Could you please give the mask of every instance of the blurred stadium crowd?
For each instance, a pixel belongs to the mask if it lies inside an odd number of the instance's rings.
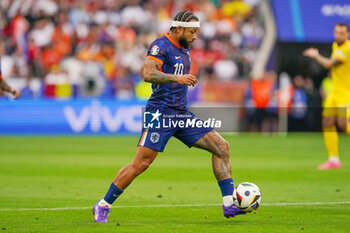
[[[141,0],[0,0],[0,53],[3,77],[8,79],[22,80],[22,98],[39,98],[43,97],[64,98],[92,96],[125,99],[137,97],[147,97],[150,93],[150,85],[143,82],[141,76],[142,67],[150,43],[155,39],[169,30],[172,18],[178,10],[187,9],[195,13],[201,20],[200,38],[194,43],[191,50],[192,68],[191,72],[196,75],[202,83],[206,80],[221,82],[247,79],[264,34],[258,8],[259,0],[189,0],[185,1]]]
[[[304,78],[302,75],[297,75],[291,78],[284,72],[278,78],[275,72],[271,71],[266,71],[261,79],[252,79],[245,90],[244,97],[244,117],[241,119],[246,119],[248,128],[244,129],[253,132],[259,131],[262,132],[279,132],[278,118],[280,114],[287,114],[288,120],[288,131],[309,131],[320,130],[322,98],[324,99],[330,94],[332,86],[332,82],[330,78],[326,77],[321,84],[319,91],[315,86],[313,80],[309,77]],[[286,81],[287,85],[282,83]],[[280,111],[287,111],[284,113]]]

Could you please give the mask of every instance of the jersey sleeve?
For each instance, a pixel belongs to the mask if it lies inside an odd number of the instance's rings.
[[[342,63],[346,60],[346,53],[343,53],[345,52],[339,49],[336,51],[335,52],[335,58]]]
[[[336,45],[335,47],[333,43],[332,49],[333,47],[332,57],[336,58],[336,59],[342,63],[343,63],[348,60],[350,59],[350,46],[347,46],[340,49],[341,48],[336,48]]]
[[[147,54],[147,58],[149,58],[157,62],[162,65],[163,65],[164,62],[166,58],[166,49],[165,44],[163,41],[157,40],[153,42],[150,47]]]
[[[347,44],[349,45],[345,47],[343,51],[342,51],[344,55],[343,60],[342,62],[346,62],[345,61],[349,62],[350,60],[350,44]]]

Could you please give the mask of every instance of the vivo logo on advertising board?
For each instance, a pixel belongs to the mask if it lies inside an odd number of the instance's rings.
[[[76,110],[71,106],[67,106],[63,108],[63,112],[66,119],[72,130],[76,133],[82,132],[90,123],[90,130],[93,132],[99,132],[104,125],[109,132],[117,132],[124,125],[126,130],[132,133],[138,133],[141,129],[141,116],[142,106],[122,106],[117,108],[114,115],[112,110],[106,106],[101,105],[100,101],[93,101],[90,105],[83,107],[80,111]]]
[[[341,17],[345,17],[350,18],[350,4],[343,4],[345,5],[337,4],[326,4],[321,7],[321,12],[324,16],[329,17],[336,16]]]

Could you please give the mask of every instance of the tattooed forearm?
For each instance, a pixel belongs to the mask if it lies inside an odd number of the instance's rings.
[[[169,74],[159,71],[162,65],[157,62],[152,60],[153,59],[146,58],[146,61],[144,65],[143,76],[143,77],[146,82],[150,82],[156,84],[161,84],[173,82],[176,82],[178,77],[177,75]]]
[[[12,93],[13,91],[11,87],[1,78],[0,79],[0,89],[4,91]]]
[[[154,71],[149,72],[149,74],[144,76],[145,77],[144,80],[148,82],[150,82],[156,84],[161,84],[173,82],[176,82],[176,78],[175,75],[163,73],[163,72],[156,70],[152,70]]]

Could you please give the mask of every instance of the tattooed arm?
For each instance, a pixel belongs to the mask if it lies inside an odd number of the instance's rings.
[[[11,88],[3,78],[0,78],[0,89],[3,91],[8,92],[14,95],[15,98],[18,98],[19,96],[19,92],[16,90]]]
[[[177,75],[165,73],[160,71],[161,65],[160,63],[149,58],[146,58],[146,59],[143,70],[143,78],[146,82],[150,82],[156,84],[163,84],[172,82],[176,82],[182,85],[188,85],[193,86],[195,85],[197,81],[196,77],[190,74],[181,75]]]

